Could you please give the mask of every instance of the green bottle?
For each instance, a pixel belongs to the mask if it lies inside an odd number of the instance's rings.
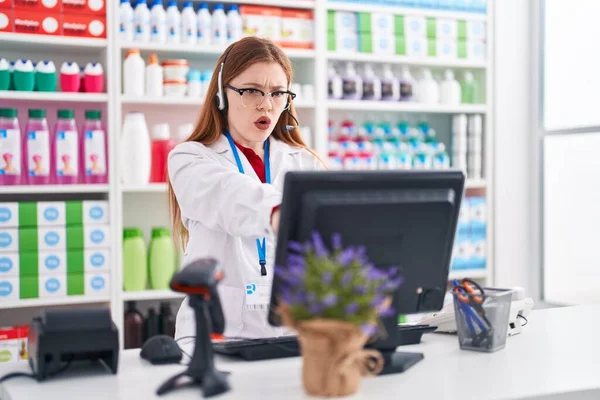
[[[474,78],[473,74],[469,71],[467,71],[464,76],[464,80],[461,84],[461,99],[463,104],[477,104],[481,103],[480,99],[479,92],[480,91],[478,82]]]
[[[149,248],[149,278],[151,288],[156,290],[169,289],[171,280],[176,270],[176,265],[177,256],[170,229],[162,227],[155,227],[152,231],[152,237]]]
[[[142,230],[138,228],[125,228],[123,232],[123,289],[126,291],[141,291],[147,288],[148,281],[147,258],[147,251]]]

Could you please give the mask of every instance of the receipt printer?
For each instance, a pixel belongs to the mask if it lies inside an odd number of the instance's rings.
[[[100,308],[86,308],[82,309],[42,310],[40,316],[33,319],[29,330],[28,341],[28,355],[29,363],[37,380],[42,381],[68,368],[73,368],[72,363],[78,361],[102,361],[113,374],[117,374],[119,346],[118,330],[111,318],[110,309]]]

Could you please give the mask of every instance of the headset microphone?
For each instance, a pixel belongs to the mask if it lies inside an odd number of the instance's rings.
[[[284,131],[290,131],[295,129],[296,127],[292,125],[287,125],[284,127]]]

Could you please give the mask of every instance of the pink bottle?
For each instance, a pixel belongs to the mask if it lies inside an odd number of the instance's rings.
[[[151,169],[150,182],[155,183],[162,183],[166,182],[167,168],[167,164],[169,152],[173,149],[175,145],[174,141],[170,139],[169,124],[159,124],[154,126],[152,137]]]
[[[58,119],[56,123],[55,130],[53,150],[54,158],[54,183],[59,184],[77,184],[80,180],[80,165],[79,161],[80,149],[80,143],[79,136],[74,118],[74,110],[58,110]]]
[[[5,185],[17,185],[22,184],[21,140],[21,132],[19,123],[17,117],[17,108],[0,108],[0,186]]]
[[[82,143],[80,146],[81,152],[80,157],[82,161],[81,164],[82,177],[83,183],[94,184],[104,184],[108,183],[107,143],[106,133],[101,123],[101,111],[97,110],[86,110],[84,124],[81,136]]]
[[[26,134],[23,137],[24,168],[26,172],[27,179],[27,184],[32,185],[43,185],[51,183],[52,169],[51,149],[52,137],[51,139],[46,116],[46,110],[42,109],[29,109],[28,114],[29,118],[25,130]]]
[[[100,93],[104,92],[104,74],[103,69],[101,64],[95,62],[87,63],[83,73],[84,78],[84,82],[82,86],[85,92],[92,93]]]
[[[79,66],[76,62],[63,62],[60,72],[60,86],[62,92],[79,92],[81,87],[81,83],[83,79]]]

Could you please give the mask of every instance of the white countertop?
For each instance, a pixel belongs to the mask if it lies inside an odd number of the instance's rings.
[[[538,399],[567,400],[600,399],[600,321],[600,305],[551,309],[535,311],[531,314],[522,334],[508,338],[506,349],[490,354],[460,350],[455,336],[427,334],[420,345],[400,347],[400,351],[416,351],[424,353],[425,359],[404,373],[364,379],[359,393],[352,399],[479,399]],[[40,383],[28,378],[11,379],[0,386],[0,400],[38,399],[43,400],[65,400],[70,399],[107,400],[155,399],[155,389],[169,377],[185,369],[184,366],[153,366],[139,359],[139,349],[122,352],[118,375],[101,372],[68,371],[48,381]],[[214,398],[222,399],[267,400],[281,400],[306,399],[301,384],[301,358],[254,362],[234,361],[217,358],[217,367],[231,372],[230,381],[232,392]],[[202,399],[199,389],[185,388],[161,397],[161,399]],[[27,363],[0,366],[0,376],[18,370],[30,373]]]

